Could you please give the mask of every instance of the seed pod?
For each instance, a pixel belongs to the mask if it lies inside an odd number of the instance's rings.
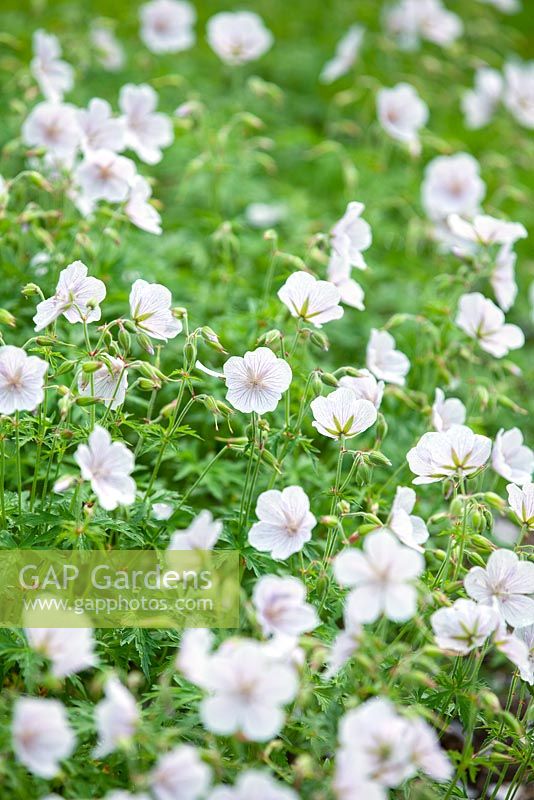
[[[87,374],[94,373],[102,367],[102,362],[95,360],[85,362],[82,366],[82,371]]]
[[[391,462],[382,452],[377,450],[374,450],[367,453],[366,456],[368,463],[378,466],[392,466]]]
[[[127,330],[123,328],[119,331],[118,338],[118,342],[122,349],[126,354],[130,352],[131,346],[131,337]]]
[[[76,398],[75,403],[79,406],[83,407],[87,407],[92,406],[99,402],[99,398],[93,397],[82,396]]]
[[[384,416],[380,411],[377,416],[377,421],[376,425],[377,437],[378,441],[381,442],[386,438],[388,431],[388,425]],[[391,461],[387,464],[391,467]]]
[[[138,382],[138,386],[144,391],[152,391],[161,388],[161,386],[158,381],[140,378]]]
[[[500,511],[504,511],[506,507],[506,501],[494,492],[485,492],[482,496],[483,500],[489,505],[494,508]]]
[[[313,331],[310,336],[310,342],[316,347],[323,351],[328,351],[330,346],[329,341],[325,334],[321,333],[322,332]]]
[[[336,527],[340,521],[338,517],[333,515],[325,515],[320,518],[320,523],[328,527]]]
[[[14,316],[10,312],[3,308],[0,308],[0,324],[4,324],[10,327],[16,327],[16,320]]]
[[[140,333],[136,335],[139,346],[150,355],[154,355],[154,349],[152,344],[149,338],[144,334]]]
[[[339,383],[336,377],[332,373],[322,372],[320,377],[323,384],[327,386],[334,387],[338,387]]]
[[[470,538],[470,543],[479,551],[487,553],[491,553],[495,548],[493,544],[485,537],[477,534],[473,534]]]
[[[63,375],[71,371],[75,365],[76,362],[72,361],[65,361],[56,369],[55,374],[57,376]]]

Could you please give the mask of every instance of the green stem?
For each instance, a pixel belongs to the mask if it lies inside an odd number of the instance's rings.
[[[6,522],[5,507],[5,439],[3,433],[0,438],[0,446],[1,450],[0,455],[0,511],[2,528],[4,528]]]
[[[174,513],[175,515],[180,510],[194,491],[199,485],[215,463],[228,449],[228,447],[224,447],[215,454],[215,455],[209,462],[196,480],[183,496]]]
[[[20,418],[18,410],[15,416],[15,426],[16,448],[16,465],[17,479],[18,501],[18,512],[20,516],[22,512],[22,479],[21,460],[20,437]]]

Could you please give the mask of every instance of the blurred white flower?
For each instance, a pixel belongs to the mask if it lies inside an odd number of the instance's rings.
[[[140,332],[154,339],[165,341],[176,337],[182,330],[182,322],[173,316],[171,308],[172,304],[172,295],[168,288],[160,284],[155,283],[151,284],[139,278],[133,284],[130,292],[129,301],[131,317]]]
[[[495,357],[500,358],[504,356],[511,350],[521,348],[524,343],[524,334],[518,326],[511,324],[505,324],[504,312],[490,300],[478,292],[462,295],[459,301],[458,311],[455,322],[470,337],[477,340],[481,348]]]
[[[495,551],[490,555],[485,568],[476,566],[471,568],[464,580],[464,584],[467,594],[479,603],[491,607],[498,612],[501,617],[513,627],[529,625],[534,623],[534,599],[525,595],[534,594],[534,563],[519,560],[517,554],[510,550],[500,549]]]
[[[400,544],[392,534],[385,530],[380,530],[366,536],[362,550],[347,548],[334,559],[334,575],[341,586],[348,586],[352,589],[347,600],[348,613],[355,622],[368,623],[376,621],[382,614],[391,620],[399,622],[412,618],[417,610],[417,594],[413,582],[424,570],[424,560],[420,553]]]
[[[452,765],[444,750],[441,746],[435,731],[424,719],[420,718],[407,719],[408,727],[407,734],[410,760],[418,771],[422,771],[436,781],[443,782],[451,778],[453,771]]]
[[[81,136],[81,146],[84,152],[103,149],[118,152],[124,149],[125,143],[124,123],[119,119],[114,119],[111,107],[107,101],[100,98],[93,98],[89,103],[87,109],[77,109],[76,114]]]
[[[357,750],[344,747],[337,751],[335,762],[335,772],[333,778],[332,787],[337,800],[359,800],[363,798],[367,800],[388,800],[388,789],[367,777],[368,765],[366,757]]]
[[[327,658],[327,668],[324,674],[324,678],[328,680],[338,673],[345,664],[358,649],[361,642],[363,631],[363,627],[361,623],[353,618],[348,607],[349,606],[345,606],[344,613],[344,629],[339,632],[331,645]]]
[[[246,413],[253,412],[260,414],[270,411],[274,411],[282,395],[288,388],[292,379],[292,372],[288,363],[281,358],[277,358],[269,348],[260,347],[253,351],[249,351],[242,357],[233,356],[228,359],[223,366],[223,370],[228,391],[226,398],[231,405],[238,410]]]
[[[521,678],[531,685],[534,681],[534,674],[531,666],[529,648],[527,642],[513,632],[509,632],[505,622],[501,619],[494,634],[493,640],[497,650],[504,654],[520,672]],[[524,627],[526,630],[529,626]]]
[[[196,516],[187,529],[174,532],[171,536],[168,550],[212,550],[221,535],[223,529],[223,525],[222,521],[214,519],[210,511],[203,510]]]
[[[480,2],[493,6],[497,9],[506,13],[513,13],[519,11],[521,8],[521,3],[517,0],[480,0]]]
[[[447,222],[451,231],[456,237],[485,246],[490,246],[496,244],[512,246],[519,239],[526,238],[528,234],[525,228],[521,223],[509,222],[484,214],[474,216],[471,221],[464,219],[457,214],[452,214],[447,217]]]
[[[38,304],[33,319],[36,331],[39,331],[53,323],[62,314],[71,324],[96,321],[100,320],[101,312],[99,305],[104,299],[106,295],[106,288],[104,283],[98,279],[87,275],[88,267],[80,261],[75,261],[61,271],[54,295]]]
[[[255,513],[259,520],[251,528],[248,537],[250,545],[261,552],[269,552],[274,559],[286,560],[291,555],[302,550],[304,544],[311,539],[311,532],[317,522],[315,517],[310,511],[309,498],[300,486],[289,486],[282,490],[269,490],[260,494],[258,498]]]
[[[367,400],[373,404],[378,411],[382,401],[385,386],[384,381],[376,379],[373,374],[367,369],[363,368],[358,371],[358,376],[342,376],[339,381],[340,386],[347,388],[354,392],[357,398]]]
[[[83,479],[91,482],[91,486],[96,495],[101,506],[107,510],[113,510],[119,505],[131,505],[135,500],[136,483],[130,476],[134,468],[134,456],[123,443],[118,441],[113,442],[108,432],[97,424],[89,437],[87,444],[80,444],[74,455],[74,459],[80,468]]]
[[[289,276],[285,283],[278,292],[278,297],[289,310],[292,316],[300,318],[318,328],[328,322],[342,317],[344,312],[339,303],[341,294],[335,285],[327,281],[318,280],[308,273],[303,271],[298,271]]]
[[[78,383],[79,393],[83,396],[91,396],[101,400],[113,410],[121,406],[125,401],[128,384],[128,371],[126,363],[122,358],[108,355],[100,368],[91,374],[80,372]]]
[[[407,143],[414,154],[420,153],[419,130],[426,125],[429,113],[427,104],[422,100],[414,87],[406,83],[400,83],[390,89],[381,89],[377,95],[377,110],[379,122],[384,130],[393,138],[399,141]]]
[[[26,627],[25,632],[29,643],[33,650],[46,656],[52,663],[52,674],[59,679],[75,674],[95,665],[97,660],[94,650],[95,644],[92,630],[88,628],[32,628]]]
[[[534,483],[526,483],[521,488],[513,484],[509,484],[507,488],[509,504],[521,524],[530,527],[534,527]]]
[[[59,164],[64,164],[68,167],[72,164],[80,139],[80,132],[77,120],[76,110],[72,105],[55,102],[41,102],[34,107],[22,125],[22,138],[25,144],[32,147],[43,148],[57,158]]]
[[[490,281],[498,304],[506,313],[513,305],[517,295],[518,288],[515,279],[515,265],[517,256],[510,246],[504,244],[499,250],[495,262],[495,266],[491,276]]]
[[[486,186],[479,174],[479,165],[475,158],[466,153],[459,153],[451,156],[439,156],[435,158],[426,166],[425,175],[422,186],[422,204],[425,212],[429,218],[435,221],[445,220],[449,214],[455,213],[467,216],[477,214],[486,191]]]
[[[366,352],[366,366],[376,378],[384,381],[402,386],[405,384],[405,377],[410,369],[410,361],[405,354],[395,349],[396,342],[393,336],[387,331],[379,331],[372,328]]]
[[[400,0],[397,4],[388,10],[385,17],[385,23],[387,31],[397,37],[399,45],[405,49],[414,49],[419,43],[419,39],[425,39],[441,46],[447,46],[453,43],[463,32],[463,25],[460,17],[446,9],[440,0]]]
[[[138,174],[134,180],[131,187],[129,196],[124,209],[126,214],[132,223],[144,231],[157,235],[162,234],[161,217],[159,213],[149,201],[151,194],[151,188],[147,180]]]
[[[32,411],[44,400],[44,378],[49,366],[48,363],[36,356],[30,356],[21,348],[9,345],[0,346],[0,414],[11,414],[17,411]]]
[[[140,717],[134,697],[121,683],[117,678],[112,677],[107,680],[105,687],[105,698],[95,706],[95,720],[98,733],[98,743],[92,755],[96,758],[102,758],[117,749],[128,745],[134,734],[139,723]]]
[[[90,33],[90,39],[96,51],[99,62],[106,70],[114,72],[119,70],[124,66],[125,60],[125,55],[124,50],[114,33],[109,27],[96,23],[91,26]]]
[[[136,176],[136,169],[133,161],[110,150],[102,149],[86,153],[85,158],[75,170],[75,178],[83,194],[89,201],[102,199],[111,202],[121,202],[126,199]]]
[[[329,84],[335,81],[340,77],[348,73],[358,57],[362,45],[365,29],[358,25],[352,25],[337,44],[334,57],[325,63],[320,75],[320,80],[322,83]]]
[[[455,476],[462,477],[471,475],[483,466],[489,458],[491,449],[491,441],[488,437],[476,434],[468,427],[463,425],[453,425],[446,431],[425,433],[414,447],[407,454],[407,460],[411,471],[418,476],[413,480],[413,484],[426,484],[435,482],[447,477]]]
[[[507,480],[515,484],[522,485],[530,482],[534,466],[534,453],[531,448],[523,444],[523,435],[517,427],[506,431],[500,429],[496,436],[492,452],[492,464],[495,471]]]
[[[371,401],[357,398],[352,390],[342,387],[335,390],[325,397],[316,397],[310,404],[314,419],[312,424],[321,434],[330,438],[337,439],[341,437],[350,438],[359,434],[366,430],[374,424],[377,418],[377,410]]]
[[[347,259],[352,267],[365,270],[367,266],[361,253],[368,249],[372,242],[372,232],[370,226],[361,216],[366,206],[362,203],[354,201],[349,203],[343,217],[332,227],[331,234],[333,251]]]
[[[154,53],[171,53],[183,51],[192,47],[195,41],[195,34],[193,27],[196,20],[196,12],[193,6],[184,0],[154,0],[141,6],[139,12],[141,26],[140,37],[149,50]]]
[[[60,770],[60,761],[70,756],[75,747],[76,741],[75,736],[69,724],[65,708],[61,702],[54,699],[20,697],[15,701],[12,725],[13,748],[17,759],[32,773],[46,779],[52,779]]]
[[[327,274],[328,281],[332,283],[338,289],[340,297],[340,302],[363,311],[365,307],[364,302],[365,296],[362,287],[354,280],[351,277],[352,268],[349,255],[350,249],[350,241],[347,235],[342,235],[336,239],[335,245],[333,245],[328,265]]]
[[[173,512],[173,507],[171,504],[163,502],[157,502],[152,504],[152,512],[155,519],[159,521],[164,521],[168,519],[172,516]]]
[[[159,758],[154,768],[149,775],[149,783],[150,789],[156,800],[198,800],[205,795],[211,782],[211,775],[209,767],[201,759],[196,748],[190,745],[180,745]]]
[[[306,587],[297,577],[280,577],[273,575],[264,575],[255,584],[252,600],[258,620],[265,636],[278,635],[297,637],[306,632],[310,632],[321,623],[314,607],[306,602]]]
[[[466,409],[462,401],[457,398],[445,398],[444,392],[440,388],[436,388],[435,393],[435,399],[432,408],[432,412],[431,419],[434,429],[439,432],[447,431],[453,425],[464,425],[466,417]]]
[[[466,599],[460,598],[450,607],[439,609],[431,615],[431,624],[439,647],[444,650],[449,650],[461,655],[465,655],[474,649],[482,646],[487,639],[495,630],[498,624],[498,615],[495,610],[486,605],[482,605]]]
[[[241,65],[259,58],[270,49],[274,41],[272,33],[265,26],[260,16],[255,13],[247,11],[221,12],[216,14],[209,19],[206,26],[207,40],[211,48],[222,61],[230,65]]]
[[[396,535],[397,537],[404,545],[420,552],[425,551],[421,545],[428,539],[429,533],[426,524],[422,518],[411,513],[415,505],[416,497],[414,490],[409,487],[398,486],[396,492],[389,519],[385,527]]]
[[[207,800],[298,800],[297,796],[293,790],[274,780],[268,773],[264,773],[254,769],[249,769],[239,775],[234,787],[224,786],[217,787],[208,795]]]
[[[190,628],[183,632],[179,650],[177,654],[175,664],[177,669],[181,671],[188,680],[198,686],[205,688],[208,684],[208,679],[214,639],[214,634],[209,629],[201,628]]]
[[[171,120],[166,114],[155,112],[158,101],[158,95],[152,87],[146,84],[139,85],[127,84],[121,88],[119,95],[119,107],[123,113],[122,122],[124,126],[126,148],[132,149],[143,162],[150,164],[157,164],[163,156],[161,150],[172,143],[174,136]]]
[[[57,37],[40,29],[33,33],[33,51],[34,57],[31,62],[30,67],[32,73],[36,80],[43,95],[50,101],[57,102],[63,100],[63,95],[72,89],[74,82],[74,72],[72,67],[61,59],[61,48]]]
[[[522,679],[532,685],[534,682],[534,625],[517,627],[514,632],[515,636],[525,644],[528,652],[528,661],[520,669]]]
[[[534,128],[534,61],[519,63],[507,63],[504,68],[504,74],[505,84],[503,94],[504,105],[521,125],[529,129]]]
[[[287,213],[287,209],[285,205],[281,203],[263,203],[257,202],[248,204],[245,210],[245,216],[248,224],[255,228],[261,229],[274,227],[286,217]]]
[[[474,89],[464,93],[461,100],[461,106],[464,114],[466,127],[473,129],[479,129],[487,125],[491,119],[502,96],[503,84],[503,77],[497,70],[486,67],[481,67],[476,71]]]

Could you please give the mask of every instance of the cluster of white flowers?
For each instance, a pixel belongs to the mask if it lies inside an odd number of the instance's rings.
[[[475,74],[474,88],[463,95],[461,103],[465,118],[465,125],[472,129],[478,129],[486,126],[492,119],[501,101],[517,122],[524,127],[530,129],[534,128],[534,62],[523,63],[518,61],[505,63],[502,75],[498,70],[488,67],[480,67]]]

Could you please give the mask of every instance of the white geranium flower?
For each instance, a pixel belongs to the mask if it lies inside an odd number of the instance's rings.
[[[378,411],[382,401],[385,386],[384,381],[376,379],[373,374],[363,367],[359,372],[358,376],[343,376],[339,381],[340,386],[350,389],[355,394],[357,398],[367,400],[373,404]]]
[[[518,239],[526,238],[528,234],[525,228],[521,223],[509,222],[484,214],[474,216],[471,221],[467,221],[457,214],[450,214],[447,219],[449,227],[454,236],[484,246],[490,246],[495,244],[513,246]]]
[[[76,110],[72,105],[56,102],[42,102],[34,107],[22,125],[22,138],[25,144],[32,147],[43,148],[55,157],[59,165],[71,166],[73,159],[80,142],[80,132],[77,120]]]
[[[494,643],[498,651],[504,654],[520,672],[521,678],[531,685],[534,681],[534,675],[531,664],[528,644],[514,632],[509,632],[504,621],[501,619],[494,634]],[[530,626],[525,626],[525,629]]]
[[[429,533],[426,524],[422,518],[411,513],[415,505],[416,497],[414,490],[409,487],[398,486],[396,492],[389,519],[386,528],[394,533],[397,537],[404,545],[420,552],[425,551],[421,545],[428,539]]]
[[[201,759],[195,747],[188,745],[180,745],[165,755],[161,756],[149,776],[149,783],[150,789],[156,800],[197,800],[205,796],[211,781],[210,769]]]
[[[80,373],[78,384],[80,395],[85,396],[91,396],[101,400],[113,410],[119,407],[124,403],[128,386],[128,369],[125,361],[121,357],[106,356],[106,360],[101,367],[92,374]]]
[[[174,137],[171,119],[165,114],[155,112],[158,101],[158,95],[152,87],[146,84],[139,85],[127,84],[121,88],[119,96],[119,106],[124,115],[121,119],[124,125],[126,147],[133,150],[142,161],[149,164],[156,164],[162,159],[162,148],[168,147],[172,142]]]
[[[265,636],[278,634],[293,637],[297,637],[304,633],[313,630],[321,623],[314,607],[306,602],[306,587],[300,580],[294,577],[280,577],[273,575],[265,575],[256,582],[252,598],[258,620]]]
[[[96,705],[95,712],[95,718],[98,735],[98,743],[93,754],[95,758],[102,758],[115,750],[128,744],[134,735],[140,719],[139,712],[134,697],[121,683],[117,678],[112,677],[107,680],[105,687],[105,698]]]
[[[8,345],[0,346],[0,414],[11,414],[17,411],[33,411],[44,400],[44,377],[49,367],[48,363],[36,356],[28,356],[24,349]]]
[[[414,49],[418,44],[420,39],[425,39],[438,45],[446,47],[453,43],[463,32],[463,25],[460,17],[446,9],[440,0],[401,0],[395,6],[388,11],[385,20],[387,31],[397,37],[400,45],[405,49]]]
[[[534,483],[525,483],[521,488],[513,484],[509,484],[507,488],[509,504],[515,514],[522,525],[527,525],[529,528],[534,526]]]
[[[466,417],[466,409],[462,401],[457,398],[451,398],[445,399],[444,393],[440,388],[436,388],[435,393],[435,399],[432,408],[432,424],[435,430],[439,432],[445,432],[453,425],[464,425]]]
[[[171,504],[164,502],[157,502],[152,504],[152,512],[155,519],[159,521],[163,521],[168,520],[172,516],[173,512],[173,507]]]
[[[519,429],[515,428],[508,431],[499,430],[495,439],[492,452],[492,464],[495,471],[507,480],[515,484],[522,485],[530,482],[534,466],[534,453],[531,448],[523,444],[523,435]]]
[[[374,405],[367,400],[357,398],[352,390],[342,387],[335,390],[325,397],[317,397],[310,404],[314,419],[312,424],[321,434],[330,438],[337,439],[341,437],[350,438],[359,434],[366,430],[374,424],[377,418],[377,411]]]
[[[417,593],[412,581],[422,573],[424,566],[424,560],[420,553],[401,545],[389,531],[381,530],[367,536],[364,541],[363,551],[348,547],[334,559],[334,574],[339,584],[353,588],[347,600],[350,615],[353,620],[363,623],[375,622],[383,613],[388,619],[399,622],[412,618],[416,612],[417,604]]]
[[[363,797],[367,800],[388,800],[389,793],[386,787],[367,777],[368,765],[365,756],[359,751],[343,747],[336,753],[335,768],[332,785],[335,797],[339,800],[358,800]]]
[[[420,153],[419,130],[426,125],[429,113],[427,104],[422,100],[414,87],[406,83],[400,83],[390,89],[381,89],[377,96],[377,110],[379,122],[384,130],[393,138],[399,141],[407,143],[415,154]]]
[[[121,202],[126,199],[136,176],[135,164],[130,159],[105,149],[88,152],[84,159],[75,171],[75,177],[80,189],[87,200],[91,201],[103,199],[112,202]]]
[[[223,521],[215,520],[210,511],[202,510],[192,522],[187,529],[180,531],[176,531],[172,534],[168,550],[209,550],[213,549],[221,534],[223,529]]]
[[[402,386],[405,384],[405,377],[410,369],[410,361],[405,354],[395,349],[395,339],[388,331],[379,331],[373,328],[368,342],[366,354],[366,363],[367,367],[375,377],[384,381]]]
[[[252,527],[249,533],[248,540],[252,547],[262,552],[269,552],[274,559],[284,560],[293,554],[302,550],[304,544],[311,539],[312,531],[317,522],[315,517],[310,511],[309,498],[300,486],[291,486],[281,490],[268,490],[259,495],[256,507],[256,515],[259,520]]]
[[[479,173],[479,163],[471,155],[464,153],[459,153],[451,156],[439,156],[433,159],[426,167],[424,180],[422,186],[422,202],[424,210],[428,217],[435,221],[445,220],[449,215],[456,213],[461,215],[468,216],[478,213],[482,201],[486,191],[486,186]]]
[[[96,495],[101,506],[107,510],[113,510],[119,505],[131,505],[135,500],[136,483],[130,476],[134,468],[134,456],[122,442],[112,442],[110,435],[106,430],[97,425],[89,436],[88,444],[80,444],[73,457],[80,468],[83,479],[91,482],[91,486]]]
[[[469,571],[464,580],[464,586],[469,596],[481,604],[490,606],[498,611],[501,617],[513,627],[529,625],[534,623],[534,599],[525,595],[534,594],[534,563],[519,560],[517,554],[510,550],[500,549],[493,552],[489,557],[486,568],[475,566]]]
[[[175,664],[177,669],[181,671],[188,680],[196,685],[204,688],[208,686],[208,679],[214,641],[214,634],[209,629],[201,628],[190,628],[183,632],[179,650],[177,654]]]
[[[338,289],[340,297],[340,302],[363,311],[365,307],[364,303],[365,295],[361,285],[351,278],[352,267],[350,259],[350,241],[348,235],[342,235],[337,238],[333,244],[328,266],[327,273],[328,281],[333,284]]]
[[[74,82],[74,72],[72,67],[61,59],[61,48],[57,37],[40,29],[33,33],[33,51],[34,57],[31,62],[30,69],[38,84],[41,91],[47,100],[57,102],[63,100],[63,95],[72,89]]]
[[[96,48],[99,63],[107,70],[113,72],[120,70],[124,66],[125,60],[125,55],[124,50],[114,33],[109,27],[96,23],[91,26],[90,33],[91,44]]]
[[[503,93],[503,100],[504,104],[519,124],[529,129],[534,129],[534,61],[522,63],[507,63],[504,68],[505,87]]]
[[[139,331],[154,339],[165,341],[176,337],[182,331],[182,322],[173,316],[171,308],[172,302],[172,295],[168,288],[158,283],[151,284],[138,278],[133,284],[129,296],[130,314]]]
[[[431,623],[438,646],[444,650],[449,650],[461,655],[465,655],[474,649],[482,646],[487,639],[495,630],[498,624],[498,615],[495,610],[486,605],[482,605],[460,597],[451,607],[439,609],[431,615]]]
[[[518,638],[525,644],[528,652],[528,662],[520,667],[521,678],[531,685],[534,683],[534,625],[530,625],[528,626],[523,626],[515,629],[514,634]]]
[[[372,233],[370,225],[360,216],[366,208],[363,203],[354,201],[349,203],[344,215],[334,226],[331,231],[333,251],[343,254],[346,253],[346,257],[352,267],[365,270],[367,266],[361,253],[368,249],[372,242]]]
[[[294,669],[286,664],[272,659],[259,642],[243,639],[222,648],[210,659],[209,679],[209,695],[202,703],[200,708],[202,721],[208,730],[219,735],[227,735],[239,732],[248,739],[254,741],[267,741],[273,739],[280,731],[284,722],[283,706],[294,699],[298,686]]]
[[[435,731],[424,719],[419,718],[407,719],[408,729],[407,733],[409,740],[410,759],[418,771],[422,771],[436,781],[441,782],[450,780],[453,770],[451,763],[440,744]]]
[[[88,267],[80,261],[75,261],[61,271],[54,295],[38,304],[33,319],[36,331],[39,331],[53,323],[62,314],[71,324],[98,321],[101,317],[101,311],[99,305],[104,299],[106,295],[106,288],[104,283],[98,279],[87,275]]]
[[[88,628],[24,628],[29,643],[33,650],[46,656],[52,663],[52,674],[59,679],[75,674],[95,665],[97,660],[94,650],[95,644],[92,630]]]
[[[335,81],[342,76],[348,73],[358,57],[362,45],[365,29],[358,25],[352,25],[339,41],[336,47],[334,57],[325,63],[320,75],[320,80],[322,83],[329,84]]]
[[[505,313],[513,306],[517,295],[518,289],[515,279],[515,265],[517,256],[510,246],[504,244],[500,249],[495,260],[495,266],[490,281],[498,304]]]
[[[266,53],[271,47],[273,43],[273,35],[265,26],[259,14],[247,11],[221,12],[216,14],[207,21],[207,41],[211,48],[222,61],[233,66],[239,65],[256,60]]]
[[[328,680],[337,674],[340,670],[358,649],[359,649],[363,633],[363,627],[361,623],[353,618],[351,610],[348,606],[345,606],[344,613],[344,629],[339,632],[333,642],[327,657],[327,668],[324,674],[324,678]]]
[[[46,779],[52,779],[60,770],[60,761],[69,757],[75,748],[76,740],[68,721],[64,706],[60,701],[54,699],[19,697],[15,703],[11,731],[12,729],[13,747],[16,758],[32,773]]]
[[[448,477],[457,476],[461,478],[472,474],[485,465],[490,455],[491,447],[491,440],[486,436],[475,434],[469,427],[462,425],[453,425],[446,431],[425,433],[418,442],[416,446],[407,453],[407,461],[412,472],[418,476],[413,480],[413,484],[426,484],[436,482]]]
[[[248,224],[255,228],[263,229],[268,228],[272,228],[282,221],[287,216],[287,209],[285,205],[280,203],[263,203],[257,202],[248,204],[245,210],[245,216]]]
[[[195,41],[195,34],[193,27],[196,20],[196,12],[193,6],[184,0],[154,0],[141,6],[139,13],[141,24],[140,36],[147,48],[155,54],[180,52],[192,47]]]
[[[285,283],[278,292],[278,297],[289,310],[292,316],[300,318],[318,328],[327,322],[343,317],[343,308],[339,305],[340,297],[339,291],[335,285],[327,281],[318,280],[308,273],[302,271],[298,271],[289,276]]]
[[[223,366],[223,370],[228,390],[226,398],[231,405],[238,410],[246,413],[253,412],[260,414],[270,411],[274,411],[282,395],[288,388],[292,379],[292,372],[288,363],[281,358],[277,358],[269,348],[260,347],[253,351],[246,352],[243,358],[235,356],[229,358]]]
[[[501,98],[503,87],[503,77],[497,70],[486,67],[482,67],[476,71],[474,89],[466,92],[462,97],[461,106],[464,114],[466,127],[473,129],[479,129],[485,126],[490,121]]]
[[[133,181],[128,199],[124,209],[127,216],[134,225],[144,231],[157,235],[162,234],[161,217],[159,213],[149,201],[151,194],[151,187],[146,179],[139,175]]]
[[[455,322],[469,337],[477,340],[481,348],[495,357],[500,358],[504,356],[511,350],[521,348],[524,344],[524,334],[518,326],[511,324],[506,324],[503,311],[490,300],[477,292],[462,295],[459,301],[458,310]]]
[[[208,796],[207,800],[298,800],[297,796],[293,790],[274,780],[268,773],[264,773],[254,769],[249,769],[239,775],[234,787],[224,786],[216,787]]]
[[[78,109],[76,113],[81,136],[81,146],[84,152],[103,149],[115,152],[123,150],[125,146],[125,136],[123,122],[119,119],[114,119],[111,107],[107,101],[100,98],[93,98],[89,103],[87,109]]]

